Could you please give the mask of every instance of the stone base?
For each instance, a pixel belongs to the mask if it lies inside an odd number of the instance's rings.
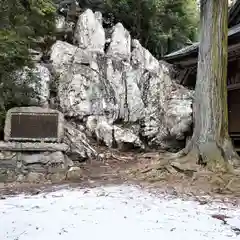
[[[61,172],[61,177],[66,175],[67,171],[73,166],[73,162],[69,159],[67,155],[60,151],[50,152],[47,151],[43,152],[37,152],[31,153],[33,152],[7,151],[0,151],[0,182],[5,180],[10,181],[22,181],[23,179],[32,182],[28,178],[32,179],[32,176],[37,176],[41,175],[41,179],[45,176],[57,174],[58,176]],[[30,177],[27,176],[30,174]]]
[[[11,182],[15,181],[20,182],[27,182],[34,183],[50,181],[51,182],[61,182],[65,180],[80,180],[81,170],[79,167],[74,167],[74,163],[69,157],[69,145],[62,143],[51,143],[17,142],[6,142],[0,141],[0,182]],[[83,154],[83,156],[78,154],[77,160],[76,161],[77,163],[85,157]]]
[[[68,171],[64,171],[55,173],[50,173],[48,174],[36,172],[31,172],[23,174],[24,173],[18,173],[13,171],[0,169],[0,183],[12,183],[10,182],[20,183],[60,183],[66,180],[67,172]]]
[[[53,143],[35,142],[8,142],[0,141],[0,151],[8,151],[15,152],[24,151],[39,152],[43,151],[43,152],[47,151],[50,152],[54,152],[58,151],[65,152],[69,149],[69,146],[67,144],[63,143]]]
[[[16,170],[2,169],[0,167],[0,183],[9,183],[13,182],[18,183],[39,183],[43,184],[54,183],[62,183],[68,181],[74,182],[78,182],[82,180],[84,178],[83,171],[80,167],[71,167],[70,169],[66,170],[58,170],[57,172],[47,173],[32,171],[24,173],[18,172],[14,171]]]

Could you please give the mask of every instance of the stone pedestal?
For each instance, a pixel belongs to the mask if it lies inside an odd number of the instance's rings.
[[[4,137],[5,141],[0,142],[0,179],[3,179],[3,174],[6,178],[6,180],[29,181],[33,182],[40,181],[47,178],[51,179],[53,174],[61,176],[61,180],[66,179],[66,174],[69,168],[73,166],[73,162],[68,157],[65,153],[69,150],[69,146],[62,142],[64,135],[64,117],[59,111],[37,107],[22,107],[20,108],[14,108],[9,110],[6,117],[5,127],[4,131],[5,135]]]
[[[54,178],[56,183],[56,177],[60,182],[66,178],[67,171],[74,165],[72,160],[65,154],[69,147],[63,143],[31,143],[27,142],[23,143],[19,142],[0,142],[0,181],[18,181],[28,181],[32,182],[31,178],[27,177],[33,175],[36,177],[39,173],[39,175],[44,176],[44,180]],[[36,178],[41,180],[42,178]]]

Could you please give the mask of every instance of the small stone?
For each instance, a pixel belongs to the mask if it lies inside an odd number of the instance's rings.
[[[72,167],[68,170],[67,175],[67,179],[70,180],[74,180],[72,181],[76,180],[80,180],[82,178],[83,172],[81,168],[79,167]]]
[[[65,17],[63,16],[57,16],[55,20],[55,26],[56,30],[58,33],[63,32],[64,32],[66,28],[66,24]]]
[[[49,166],[47,170],[47,172],[52,174],[55,173],[63,171],[66,169],[64,165],[65,164],[53,164]]]
[[[42,173],[46,172],[46,169],[44,165],[42,164],[30,164],[28,165],[24,165],[22,169],[23,170],[27,172],[27,173],[30,172],[35,172]]]
[[[27,175],[27,181],[33,183],[38,183],[42,181],[44,181],[45,177],[44,174],[41,173],[31,172]]]
[[[23,174],[19,174],[17,177],[16,181],[19,182],[24,182],[25,178],[25,177]]]
[[[74,165],[73,161],[66,155],[65,156],[65,163],[64,163],[66,168],[71,167],[75,166]]]
[[[98,156],[98,160],[103,161],[105,158],[105,154],[104,153],[100,153]]]
[[[58,172],[54,173],[50,175],[50,179],[52,183],[58,183],[63,181],[66,180],[66,173],[64,172]]]
[[[49,165],[50,164],[61,164],[65,162],[65,155],[60,151],[52,153],[51,154],[47,156],[45,161],[47,161]]]
[[[16,174],[14,170],[8,170],[6,171],[7,177],[7,181],[15,181],[16,179]]]
[[[4,182],[7,181],[8,177],[8,175],[6,171],[5,170],[1,170],[0,168],[0,182]]]

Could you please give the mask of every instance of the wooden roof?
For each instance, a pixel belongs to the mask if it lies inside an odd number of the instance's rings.
[[[184,48],[172,53],[165,56],[164,59],[166,61],[173,64],[184,65],[190,65],[195,64],[196,60],[198,56],[198,50],[199,42],[197,42],[190,46]],[[229,53],[232,53],[240,50],[240,23],[229,30],[228,35]]]
[[[230,8],[229,12],[228,27],[230,28],[240,23],[240,0],[237,0],[234,5]]]
[[[171,53],[165,56],[164,57],[163,59],[168,62],[173,64],[184,65],[191,65],[194,61],[194,63],[197,62],[193,59],[198,57],[198,50],[199,42],[196,42],[191,45],[174,52]],[[237,0],[235,4],[230,8],[229,13],[229,24],[228,24],[230,28],[228,33],[228,37],[229,45],[236,45],[240,44],[240,0]],[[229,49],[230,51],[234,51],[237,49],[233,47],[233,48]]]

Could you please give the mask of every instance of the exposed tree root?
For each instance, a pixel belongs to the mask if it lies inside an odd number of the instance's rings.
[[[191,141],[187,144],[186,148],[175,154],[160,154],[158,158],[143,167],[145,168],[135,170],[134,177],[138,179],[143,179],[147,181],[157,183],[155,182],[177,181],[174,183],[178,184],[182,182],[184,186],[196,188],[196,186],[200,186],[199,188],[213,193],[222,194],[240,194],[240,171],[237,172],[240,160],[233,147],[230,139],[223,140],[218,142],[209,140],[204,143],[200,143],[193,137]]]
[[[146,181],[155,186],[158,184],[163,187],[165,182],[167,186],[176,186],[182,191],[192,191],[198,194],[204,193],[209,194],[215,194],[220,195],[225,194],[229,195],[240,196],[240,175],[233,166],[233,162],[239,159],[231,145],[225,144],[221,145],[221,147],[214,142],[209,142],[206,144],[192,144],[192,149],[188,148],[188,153],[185,148],[180,154],[161,154],[159,159],[157,158],[153,161],[146,164],[148,165],[139,166],[135,169],[132,169],[130,173],[132,178],[142,181]]]
[[[240,163],[240,159],[238,155],[235,151],[230,140],[226,139],[221,146],[214,141],[209,142],[205,143],[200,143],[198,144],[191,142],[186,146],[186,148],[177,153],[171,156],[171,166],[172,166],[181,170],[198,171],[201,165],[205,167],[212,172],[218,172],[225,173],[229,172],[231,173],[240,174],[239,170],[233,168],[239,167]]]
[[[177,153],[171,153],[164,156],[168,159],[166,160],[160,165],[165,166],[169,165],[180,172],[184,172],[189,171],[195,172],[199,171],[201,167],[206,167],[209,171],[217,173],[217,172],[224,173],[232,173],[236,175],[240,175],[240,170],[236,169],[240,166],[240,159],[233,147],[231,140],[227,138],[220,145],[215,141],[206,141],[206,143],[197,143],[194,137],[189,141],[186,147],[182,150]],[[162,162],[160,159],[160,163]]]
[[[185,171],[190,171],[194,172],[198,171],[200,167],[197,163],[198,163],[198,159],[197,161],[198,155],[196,149],[192,149],[188,154],[182,155],[182,152],[180,158],[176,158],[169,164],[172,166],[176,169],[178,169],[180,172]]]
[[[223,146],[223,151],[225,159],[229,162],[232,166],[237,168],[240,167],[240,158],[239,156],[235,150],[232,143],[229,139],[228,139],[224,141]]]

